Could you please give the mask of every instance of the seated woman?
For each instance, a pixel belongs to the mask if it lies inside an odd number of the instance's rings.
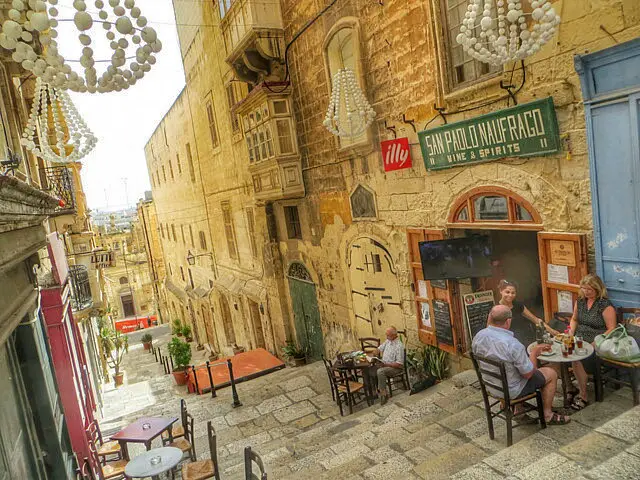
[[[602,280],[597,275],[587,274],[580,282],[580,292],[578,301],[575,303],[569,329],[571,335],[581,336],[585,342],[593,343],[596,335],[607,333],[615,328],[617,323],[615,308],[607,296],[607,290]],[[572,404],[573,410],[580,410],[587,406],[588,402],[587,393],[587,373],[585,365],[589,370],[593,369],[594,356],[579,362],[573,362],[572,367],[578,383],[579,394],[574,397]]]
[[[553,329],[543,320],[534,315],[522,302],[516,301],[517,289],[515,282],[504,280],[500,280],[498,287],[501,297],[499,303],[511,309],[512,313],[511,331],[513,331],[516,338],[526,346],[535,339],[533,332],[533,326],[543,326],[552,336],[560,333]]]

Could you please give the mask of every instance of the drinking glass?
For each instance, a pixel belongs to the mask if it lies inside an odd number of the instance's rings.
[[[147,430],[151,428],[151,424],[149,423],[143,423],[142,428],[143,430]]]
[[[583,338],[580,336],[576,336],[575,338],[578,350],[583,348]]]
[[[154,466],[160,464],[162,461],[162,457],[159,455],[158,455],[150,458],[150,464]]]
[[[562,356],[566,358],[569,354],[569,350],[567,345],[568,344],[564,343],[561,346],[561,348]]]

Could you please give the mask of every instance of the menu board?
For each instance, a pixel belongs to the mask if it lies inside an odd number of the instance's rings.
[[[451,322],[451,318],[449,305],[447,302],[440,300],[433,300],[433,310],[434,308],[433,316],[436,329],[437,342],[453,346],[454,344],[454,340]]]
[[[494,298],[492,290],[489,290],[463,295],[463,301],[466,313],[467,325],[471,340],[482,329],[486,327],[488,315],[494,304]]]

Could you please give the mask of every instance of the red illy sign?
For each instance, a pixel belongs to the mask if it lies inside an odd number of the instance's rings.
[[[384,168],[386,172],[403,169],[410,168],[412,167],[412,161],[409,142],[408,138],[405,137],[381,142],[381,146]]]

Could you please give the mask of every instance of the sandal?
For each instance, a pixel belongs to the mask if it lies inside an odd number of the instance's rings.
[[[585,400],[579,395],[575,395],[572,402],[570,406],[573,410],[578,411],[582,410],[583,409],[587,406],[588,406],[588,402]]]
[[[554,412],[549,420],[546,420],[546,424],[549,425],[564,425],[569,424],[571,420],[569,416],[563,415],[559,415],[558,413]]]

